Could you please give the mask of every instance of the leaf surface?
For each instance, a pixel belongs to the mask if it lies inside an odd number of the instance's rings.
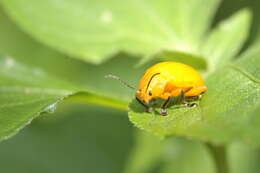
[[[219,23],[217,27],[213,29],[213,30],[205,41],[202,46],[202,54],[207,58],[209,67],[207,68],[211,71],[213,71],[218,67],[230,62],[234,56],[238,54],[245,41],[246,41],[249,34],[251,22],[251,13],[248,9],[244,9],[237,12],[227,19]]]
[[[259,126],[258,121],[254,121],[255,118],[259,119],[260,93],[260,82],[259,78],[260,60],[260,51],[246,54],[233,64],[227,65],[212,73],[207,77],[206,82],[208,89],[200,102],[198,102],[199,106],[195,108],[189,108],[173,106],[169,109],[169,116],[161,116],[156,112],[151,114],[145,113],[143,108],[134,100],[130,105],[129,118],[136,126],[160,136],[164,136],[177,135],[186,136],[216,143],[226,143],[237,140],[242,140],[251,144],[260,145],[260,140],[259,136],[256,132]]]
[[[191,0],[187,1],[179,0],[127,0],[123,1],[113,0],[76,0],[72,1],[66,0],[62,0],[58,1],[54,0],[3,0],[2,3],[9,15],[27,32],[42,42],[75,58],[82,59],[89,62],[98,63],[121,51],[125,51],[137,55],[149,56],[164,50],[174,50],[189,53],[197,54],[199,46],[204,35],[208,30],[215,12],[218,6],[219,0]]]
[[[13,173],[17,172],[22,173],[34,172],[43,173],[56,171],[66,173],[76,172],[115,173],[121,173],[133,143],[133,129],[125,116],[125,112],[107,108],[83,104],[79,104],[63,103],[52,116],[43,116],[37,119],[14,138],[0,143],[0,154],[1,170],[4,172]]]
[[[99,66],[85,63],[71,59],[66,56],[44,46],[33,40],[21,31],[0,12],[0,22],[2,27],[0,29],[0,51],[7,55],[0,55],[0,140],[6,139],[15,134],[21,129],[42,113],[47,112],[53,112],[59,102],[65,99],[71,101],[90,103],[102,105],[116,108],[126,110],[127,106],[127,102],[132,96],[132,92],[123,86],[113,81],[104,78],[104,75],[110,73],[121,76],[123,78],[135,80],[134,85],[138,79],[132,76],[137,76],[143,72],[143,68],[135,68],[136,60],[125,55],[120,55],[129,61],[125,62],[122,58],[116,57],[106,63]],[[116,63],[121,63],[121,67],[113,68]],[[129,69],[123,71],[121,69]]]

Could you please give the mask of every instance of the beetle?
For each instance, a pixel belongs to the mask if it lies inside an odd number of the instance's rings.
[[[183,63],[167,61],[168,62],[162,62],[158,63],[147,69],[140,81],[138,90],[124,82],[119,77],[111,75],[107,75],[106,77],[114,78],[120,81],[127,86],[132,89],[136,91],[136,96],[136,100],[145,107],[147,112],[152,112],[152,107],[148,104],[156,98],[160,98],[166,101],[161,105],[160,114],[163,115],[167,115],[167,108],[171,98],[178,96],[181,98],[181,103],[187,106],[192,107],[197,105],[195,104],[189,104],[186,100],[190,98],[200,98],[202,94],[206,92],[207,88],[202,77],[198,71],[191,67]]]

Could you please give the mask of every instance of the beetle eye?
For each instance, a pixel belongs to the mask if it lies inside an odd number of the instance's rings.
[[[148,95],[149,93],[149,96],[152,96],[152,91],[149,91]]]

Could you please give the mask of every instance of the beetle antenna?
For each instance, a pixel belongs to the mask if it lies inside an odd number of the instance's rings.
[[[136,91],[136,88],[133,87],[121,79],[117,76],[109,74],[104,76],[106,77],[104,78],[111,78],[117,80],[122,84],[135,91]]]
[[[148,89],[152,80],[155,76],[161,74],[159,73],[155,73],[150,79],[148,83],[146,89],[146,93]]]

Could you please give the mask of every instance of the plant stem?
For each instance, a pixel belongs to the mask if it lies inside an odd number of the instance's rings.
[[[229,170],[227,156],[226,146],[218,146],[211,144],[208,143],[206,144],[209,149],[210,152],[215,163],[216,171],[216,173],[229,173]]]

